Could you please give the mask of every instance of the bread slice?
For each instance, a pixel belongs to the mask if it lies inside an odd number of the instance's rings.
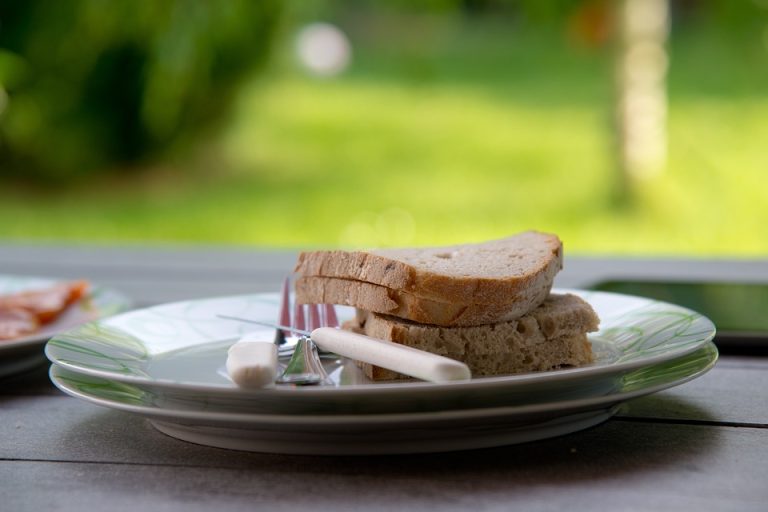
[[[295,283],[296,299],[299,303],[341,304],[372,312],[390,315],[421,323],[443,326],[460,326],[479,325],[515,319],[520,317],[541,303],[547,296],[551,288],[551,282],[537,283],[537,287],[529,289],[527,293],[514,297],[512,302],[488,304],[474,304],[450,303],[424,298],[408,292],[389,288],[371,283],[347,279],[313,276],[298,278]]]
[[[550,370],[568,366],[579,366],[593,361],[591,346],[586,333],[598,330],[599,319],[589,304],[575,295],[551,294],[541,305],[526,315],[516,320],[480,326],[444,328],[419,324],[389,316],[360,311],[356,319],[345,323],[344,327],[378,339],[388,340],[462,361],[468,365],[474,377]],[[389,370],[363,363],[362,367],[367,376],[374,380],[392,380],[406,377]]]
[[[557,236],[533,231],[528,231],[511,237],[478,244],[467,244],[433,248],[393,249],[380,249],[369,251],[317,251],[300,253],[295,271],[303,276],[316,276],[349,279],[380,285],[390,289],[406,292],[439,302],[465,304],[488,304],[507,303],[526,299],[529,294],[538,294],[544,286],[551,286],[557,272],[562,268],[562,245]]]

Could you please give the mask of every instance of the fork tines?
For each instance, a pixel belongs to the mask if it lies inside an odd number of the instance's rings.
[[[333,304],[323,304],[323,310],[322,308],[323,318],[323,325],[328,327],[332,327],[334,328],[339,327],[339,323],[338,318],[336,314],[335,308]]]
[[[311,331],[319,327],[338,327],[339,323],[335,308],[333,304],[313,304],[303,305],[294,301],[293,306],[293,314],[291,314],[290,285],[290,279],[288,276],[284,281],[282,286],[278,316],[278,325],[289,326],[296,329]],[[285,338],[294,334],[281,329],[276,329],[276,343],[279,345],[285,343]]]

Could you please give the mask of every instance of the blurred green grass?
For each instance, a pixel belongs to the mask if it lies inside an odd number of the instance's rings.
[[[615,201],[616,174],[612,157],[610,50],[575,47],[561,31],[529,31],[486,24],[433,26],[426,46],[406,34],[393,44],[384,29],[355,45],[355,63],[348,73],[332,79],[309,78],[281,59],[271,73],[249,85],[226,132],[219,138],[132,178],[97,178],[88,185],[47,191],[0,184],[0,237],[29,240],[52,239],[111,243],[156,242],[251,244],[273,247],[419,245],[484,240],[531,228],[559,233],[569,252],[756,256],[768,254],[768,151],[768,52],[758,29],[725,35],[703,27],[674,38],[671,45],[668,170],[661,176],[638,185],[632,201]]]

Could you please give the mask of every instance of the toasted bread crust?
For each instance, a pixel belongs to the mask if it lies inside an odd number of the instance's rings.
[[[298,278],[295,283],[296,299],[299,303],[326,303],[352,306],[363,310],[390,315],[422,323],[443,326],[466,326],[493,323],[519,318],[543,302],[549,293],[552,283],[544,282],[537,288],[531,288],[516,296],[512,302],[489,304],[476,304],[448,303],[421,297],[415,294],[365,282],[346,279],[311,276]]]
[[[322,251],[304,252],[299,255],[295,271],[305,277],[312,276],[341,278],[371,283],[395,290],[416,294],[420,297],[446,303],[473,304],[493,304],[513,302],[517,296],[531,289],[539,289],[551,285],[557,272],[562,268],[562,245],[557,236],[533,231],[529,231],[503,239],[477,244],[467,244],[444,247],[408,249],[382,249],[370,251]]]

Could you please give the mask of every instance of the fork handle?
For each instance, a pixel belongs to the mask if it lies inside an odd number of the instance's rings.
[[[327,327],[321,327],[312,331],[311,338],[322,349],[356,360],[372,364],[410,376],[433,382],[441,382],[471,379],[471,373],[467,365],[455,360],[392,342],[378,339],[344,330]]]

